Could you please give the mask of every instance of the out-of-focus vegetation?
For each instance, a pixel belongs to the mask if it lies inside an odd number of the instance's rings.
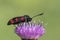
[[[30,16],[31,17],[40,13],[42,12],[45,14],[43,16],[34,18],[33,20],[39,21],[37,20],[43,20],[45,24],[47,21],[48,25],[46,26],[45,27],[47,31],[45,35],[38,39],[41,40],[60,40],[60,0],[0,0],[0,40],[20,40],[20,37],[17,36],[14,31],[15,27],[11,26],[8,26],[7,24],[8,20],[12,18],[17,16],[26,15],[26,14]]]

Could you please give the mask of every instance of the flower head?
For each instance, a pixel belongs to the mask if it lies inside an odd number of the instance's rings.
[[[20,36],[21,38],[30,39],[34,39],[32,38],[37,39],[40,37],[45,33],[45,29],[42,24],[29,23],[24,23],[21,25],[17,26],[15,30],[16,34]]]

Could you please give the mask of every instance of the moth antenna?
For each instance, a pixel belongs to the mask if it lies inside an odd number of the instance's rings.
[[[36,15],[32,17],[32,18],[43,15],[45,13],[41,13],[41,14]]]

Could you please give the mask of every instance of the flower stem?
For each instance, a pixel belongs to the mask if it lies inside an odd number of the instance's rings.
[[[21,39],[24,40],[38,40],[36,39]]]

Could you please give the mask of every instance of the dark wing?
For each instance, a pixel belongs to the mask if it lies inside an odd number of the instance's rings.
[[[15,17],[11,19],[10,19],[7,24],[7,25],[11,25],[12,24],[13,25],[18,24],[22,21],[19,20],[20,17]]]

